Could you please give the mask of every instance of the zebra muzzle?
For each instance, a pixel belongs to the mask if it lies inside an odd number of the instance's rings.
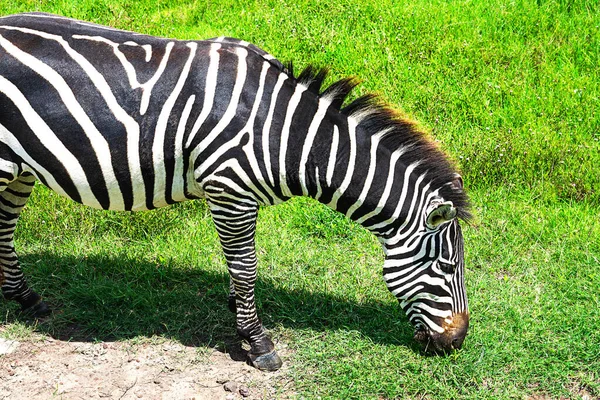
[[[413,338],[423,346],[425,352],[443,353],[447,353],[461,348],[468,331],[469,321],[469,316],[468,312],[454,313],[451,322],[443,325],[444,331],[440,333],[430,331],[426,328],[422,326],[417,329]]]

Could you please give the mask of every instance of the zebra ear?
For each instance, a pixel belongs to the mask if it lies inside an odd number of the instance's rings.
[[[452,185],[454,188],[462,191],[464,189],[463,180],[460,174],[456,173],[453,175]]]
[[[442,202],[435,205],[429,212],[426,219],[426,224],[428,228],[433,229],[437,227],[441,224],[445,222],[449,221],[456,217],[457,211],[452,202]]]

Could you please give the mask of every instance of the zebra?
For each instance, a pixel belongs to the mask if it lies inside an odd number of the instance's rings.
[[[189,200],[205,198],[218,234],[230,277],[228,305],[236,315],[237,334],[249,342],[248,362],[262,370],[277,370],[283,364],[257,313],[254,294],[257,271],[255,227],[259,207],[278,204],[298,195],[311,197],[357,222],[376,236],[384,251],[383,279],[414,327],[416,341],[438,353],[460,348],[467,333],[469,315],[464,280],[464,246],[459,220],[469,221],[470,207],[460,174],[436,144],[412,122],[401,117],[379,98],[370,94],[347,100],[359,80],[347,77],[324,87],[328,70],[309,66],[296,75],[291,64],[284,64],[251,43],[227,37],[205,40],[177,40],[143,35],[45,13],[25,13],[0,18],[0,278],[4,298],[19,302],[23,311],[37,317],[51,313],[41,296],[29,287],[23,275],[12,240],[17,221],[36,181],[75,201],[98,209],[134,211],[151,209]]]

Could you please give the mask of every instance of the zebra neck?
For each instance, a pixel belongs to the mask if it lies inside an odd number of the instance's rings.
[[[313,136],[310,129],[298,160],[299,172],[297,179],[287,179],[297,184],[289,190],[293,194],[300,194],[312,197],[377,234],[388,232],[397,219],[406,217],[406,211],[396,206],[402,198],[414,197],[416,190],[410,186],[415,182],[422,184],[414,173],[414,169],[418,164],[406,165],[402,157],[406,148],[391,150],[381,141],[389,130],[385,129],[375,133],[369,132],[361,124],[360,116],[346,117],[331,109],[320,122],[320,127]]]

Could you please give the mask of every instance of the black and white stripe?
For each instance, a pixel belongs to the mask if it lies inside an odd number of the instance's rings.
[[[141,35],[51,15],[34,13],[0,18],[0,186],[1,190],[0,251],[4,295],[25,306],[45,309],[38,295],[26,286],[11,241],[17,219],[36,178],[60,194],[95,208],[118,210],[145,210],[195,198],[207,198],[223,248],[231,277],[231,307],[237,309],[237,331],[252,344],[251,359],[259,368],[275,369],[281,364],[258,318],[254,298],[257,260],[253,245],[258,206],[277,204],[296,195],[310,196],[353,219],[377,235],[385,251],[384,279],[416,327],[434,342],[466,327],[456,327],[456,315],[467,316],[462,237],[456,217],[466,218],[468,202],[460,180],[441,152],[408,122],[400,119],[370,96],[362,97],[342,108],[345,99],[357,82],[347,78],[321,90],[326,71],[308,67],[297,77],[276,59],[248,42],[223,37],[204,41],[181,41]]]

